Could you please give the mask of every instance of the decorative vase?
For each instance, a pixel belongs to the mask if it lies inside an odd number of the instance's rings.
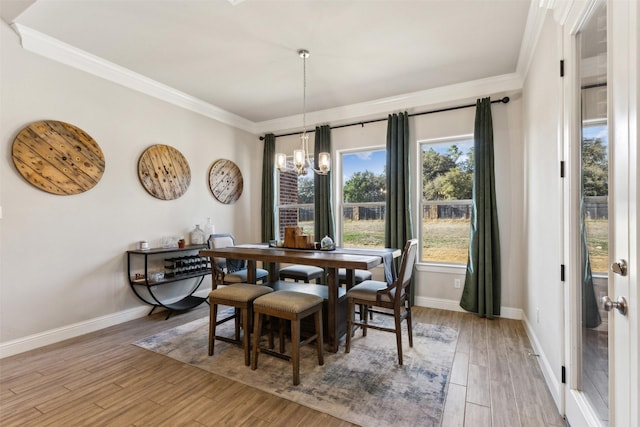
[[[205,243],[205,235],[204,230],[200,229],[199,225],[196,225],[194,230],[190,233],[190,243],[193,245],[201,245]]]
[[[328,249],[333,249],[334,245],[334,243],[332,239],[328,236],[325,236],[321,241],[321,249],[327,250]]]

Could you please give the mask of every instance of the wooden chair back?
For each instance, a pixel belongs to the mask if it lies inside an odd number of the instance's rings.
[[[400,305],[406,298],[410,290],[410,286],[417,254],[417,249],[418,239],[411,239],[406,242],[403,252],[400,269],[396,281],[390,286],[378,292],[380,294],[390,294],[390,299],[394,301],[394,306]],[[380,301],[382,295],[378,295],[378,300]]]

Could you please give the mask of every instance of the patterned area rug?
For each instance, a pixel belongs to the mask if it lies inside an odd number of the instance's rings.
[[[447,327],[413,322],[414,347],[409,349],[407,331],[403,329],[403,366],[398,366],[394,334],[369,329],[366,338],[357,330],[349,355],[344,353],[344,336],[337,354],[325,352],[325,365],[318,366],[314,345],[304,346],[301,351],[300,385],[292,386],[292,370],[290,362],[260,353],[258,369],[254,371],[245,366],[242,347],[216,340],[215,356],[207,356],[208,316],[143,339],[134,343],[138,346],[262,390],[361,426],[440,426],[451,368],[457,342],[457,331]],[[233,321],[217,327],[217,334],[225,336],[233,336]],[[388,318],[378,314],[377,318]]]

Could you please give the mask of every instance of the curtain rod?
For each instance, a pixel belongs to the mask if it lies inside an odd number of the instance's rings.
[[[418,116],[423,115],[449,111],[466,108],[475,107],[477,104],[467,104],[469,105],[464,105],[422,112],[418,113],[408,114],[408,117]],[[355,122],[341,125],[331,126],[330,125],[330,129],[335,129],[359,125],[363,126],[366,124],[388,120],[388,118],[381,118],[379,119],[374,119],[365,121]],[[508,103],[511,99],[508,97],[503,97],[503,98],[496,100],[491,101],[491,104],[496,103]],[[280,137],[296,135],[302,134],[304,132],[298,131],[299,132],[285,133],[287,134],[274,135],[275,138]],[[315,128],[306,132],[308,133],[315,132]],[[260,136],[259,139],[264,141],[264,136]]]

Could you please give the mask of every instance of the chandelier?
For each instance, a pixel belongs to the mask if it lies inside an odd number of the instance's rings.
[[[306,130],[306,61],[309,56],[309,52],[303,48],[297,53],[303,60],[303,130],[300,136],[301,142],[301,148],[293,151],[293,165],[294,169],[298,175],[306,175],[307,169],[311,169],[315,173],[319,175],[327,175],[330,170],[330,152],[321,152],[318,156],[318,169],[315,168],[311,160],[311,154],[308,147],[308,142],[309,136]],[[276,153],[276,168],[281,171],[287,170],[287,156],[283,153]]]

